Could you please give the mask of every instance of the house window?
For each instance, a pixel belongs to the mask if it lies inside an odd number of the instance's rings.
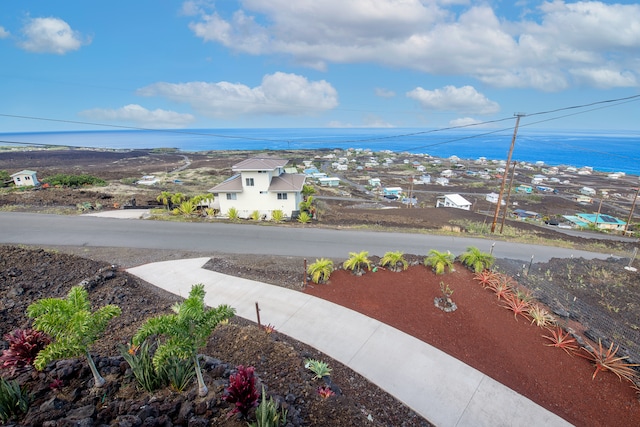
[[[246,178],[245,180],[246,186],[254,186],[254,179],[252,178]]]
[[[277,199],[280,200],[287,200],[287,193],[277,193]]]
[[[266,191],[260,191],[260,194],[264,195],[269,193]]]
[[[237,196],[236,193],[226,193],[226,199],[229,200],[237,200]]]
[[[16,177],[16,181],[19,182],[21,181],[20,177]]]

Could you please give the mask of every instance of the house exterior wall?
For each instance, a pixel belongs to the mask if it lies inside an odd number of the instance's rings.
[[[19,187],[30,186],[35,186],[39,185],[35,172],[33,173],[18,173],[11,175],[15,186]]]

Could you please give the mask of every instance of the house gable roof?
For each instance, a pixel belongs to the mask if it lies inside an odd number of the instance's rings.
[[[288,159],[266,158],[249,158],[238,163],[232,166],[232,170],[236,172],[243,171],[275,170],[275,169],[284,167],[288,163]]]
[[[23,175],[34,175],[38,172],[30,170],[29,170],[24,170],[20,171],[9,176],[12,177]]]
[[[299,174],[291,174],[285,173],[278,176],[272,178],[268,191],[275,192],[284,192],[288,191],[291,192],[295,192],[302,191],[303,186],[305,182],[305,175]]]
[[[467,200],[460,195],[458,194],[448,194],[440,197],[444,199],[445,198],[446,198],[457,206],[470,206],[472,203]]]

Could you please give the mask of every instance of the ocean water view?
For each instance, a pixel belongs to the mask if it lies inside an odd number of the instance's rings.
[[[436,157],[447,158],[454,155],[463,159],[475,159],[482,157],[492,160],[506,160],[513,135],[513,129],[498,131],[434,131],[420,129],[384,128],[299,128],[271,129],[243,128],[238,129],[148,130],[80,131],[0,133],[0,146],[31,144],[113,149],[174,148],[187,152],[219,150],[257,150],[335,149],[360,148],[375,151],[390,150],[396,152],[424,153]],[[622,172],[633,175],[640,175],[640,134],[636,132],[560,132],[519,130],[511,160],[532,163],[541,161],[550,166],[567,165],[578,167],[588,166],[603,172]]]

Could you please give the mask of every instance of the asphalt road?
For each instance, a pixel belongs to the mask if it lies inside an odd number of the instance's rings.
[[[429,250],[450,251],[455,255],[461,254],[471,245],[483,251],[492,253],[498,258],[515,259],[527,262],[534,256],[534,262],[544,262],[552,258],[582,257],[587,258],[606,258],[611,255],[568,249],[497,241],[492,251],[493,242],[489,240],[459,237],[417,234],[327,229],[265,225],[208,223],[184,223],[131,219],[120,219],[85,216],[71,216],[10,212],[0,212],[0,243],[12,244],[142,248],[149,249],[170,249],[209,252],[306,257],[310,259],[324,257],[334,259],[346,259],[349,252],[368,251],[370,255],[382,256],[387,251],[402,251],[407,254],[426,255]]]

